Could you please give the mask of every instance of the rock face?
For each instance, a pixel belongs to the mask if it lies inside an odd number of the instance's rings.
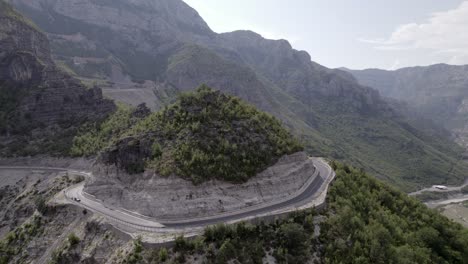
[[[198,185],[194,185],[190,182],[177,177],[162,177],[156,174],[148,172],[140,175],[129,175],[119,170],[114,166],[96,166],[93,173],[100,176],[93,182],[87,185],[86,192],[112,206],[120,206],[128,210],[159,219],[181,219],[207,216],[244,208],[261,203],[277,201],[296,193],[313,174],[315,170],[312,162],[305,153],[300,152],[282,158],[274,165],[243,184],[233,184],[217,181],[211,181]]]
[[[64,65],[86,81],[96,82],[104,87],[104,93],[115,98],[134,105],[138,105],[142,97],[146,97],[146,102],[150,108],[157,109],[168,100],[168,96],[174,95],[174,88],[161,81],[170,57],[187,42],[194,39],[209,38],[214,34],[195,10],[187,6],[180,0],[143,0],[94,1],[88,0],[58,1],[41,0],[33,2],[25,0],[14,0],[9,1],[25,13],[31,16],[38,25],[47,32],[51,43],[54,59]]]
[[[116,107],[111,101],[104,99],[99,88],[86,89],[80,82],[61,71],[56,67],[51,58],[47,38],[35,28],[33,24],[24,19],[7,5],[1,2],[2,8],[0,12],[0,45],[2,49],[0,53],[0,87],[1,93],[0,136],[6,137],[1,142],[3,146],[3,154],[10,154],[14,152],[22,154],[33,154],[48,151],[40,148],[52,148],[59,153],[69,143],[74,130],[86,121],[95,122],[104,118]],[[60,141],[54,143],[52,139]]]

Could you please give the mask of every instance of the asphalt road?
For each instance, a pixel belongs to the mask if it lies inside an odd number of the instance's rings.
[[[246,210],[241,212],[228,215],[217,216],[208,218],[187,220],[176,222],[161,222],[165,227],[182,228],[204,226],[225,222],[229,222],[254,216],[261,215],[287,208],[297,208],[306,204],[314,199],[318,191],[329,177],[332,177],[333,171],[322,159],[314,159],[314,163],[319,175],[315,178],[302,193],[297,196],[285,201],[250,210]]]
[[[220,215],[205,218],[191,219],[185,219],[180,221],[164,222],[159,222],[158,220],[132,213],[116,208],[109,208],[100,201],[84,193],[84,182],[68,188],[63,192],[68,202],[98,213],[118,223],[126,225],[139,230],[157,232],[166,229],[181,229],[199,227],[219,223],[223,223],[236,221],[261,215],[273,215],[277,212],[280,213],[284,210],[297,208],[305,205],[317,198],[325,186],[324,184],[329,184],[330,180],[335,174],[329,165],[323,160],[319,158],[312,158],[317,170],[314,174],[316,177],[312,180],[307,182],[308,186],[302,189],[302,193],[292,196],[291,199],[282,200],[277,202],[263,205],[255,206],[238,211]],[[76,174],[84,176],[88,178],[93,177],[90,173],[59,168],[41,167],[0,167],[0,169],[27,169],[42,170],[67,171],[72,174]],[[80,199],[79,203],[74,199]]]
[[[459,191],[465,187],[468,186],[468,179],[466,179],[464,183],[460,186],[445,186],[448,188],[443,190],[435,188],[434,186],[422,189],[415,192],[409,193],[410,196],[412,196],[420,194],[424,192],[438,192],[442,193],[446,192]]]

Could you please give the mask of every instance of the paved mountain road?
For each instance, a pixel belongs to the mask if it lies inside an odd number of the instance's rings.
[[[117,208],[110,208],[103,203],[83,191],[85,182],[67,188],[63,192],[67,202],[85,208],[101,215],[116,223],[125,225],[137,230],[158,233],[162,233],[177,230],[182,230],[190,228],[195,228],[218,223],[234,222],[246,219],[278,214],[288,211],[292,211],[299,207],[303,207],[312,202],[320,196],[323,198],[324,192],[326,192],[330,183],[335,176],[334,172],[327,162],[320,158],[312,158],[316,169],[314,174],[296,194],[284,199],[270,203],[263,204],[250,207],[241,210],[203,218],[191,219],[184,219],[179,221],[161,222],[156,219],[136,214]],[[69,174],[81,175],[89,179],[93,175],[90,173],[62,168],[42,167],[0,167],[0,169],[44,170],[61,171],[68,171]],[[75,201],[76,198],[80,199],[80,202]]]
[[[410,193],[408,194],[411,196],[421,194],[424,192],[437,192],[442,193],[446,192],[459,191],[465,187],[468,186],[468,179],[466,179],[464,183],[460,186],[446,186],[446,189],[439,189],[434,187],[434,186],[426,188]]]

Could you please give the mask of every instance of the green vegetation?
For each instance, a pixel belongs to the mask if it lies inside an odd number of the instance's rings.
[[[68,236],[67,240],[69,244],[70,247],[72,248],[77,245],[80,241],[80,239],[75,235],[77,234],[72,233],[71,232]]]
[[[409,125],[377,115],[361,116],[351,111],[347,113],[340,110],[341,106],[330,103],[319,106],[322,119],[318,123],[321,135],[331,140],[333,144],[326,153],[319,153],[315,155],[328,157],[363,168],[370,173],[388,182],[401,190],[409,192],[417,190],[422,186],[430,186],[435,184],[458,185],[464,180],[465,173],[468,169],[468,164],[461,159],[463,150],[458,146],[449,140],[438,137],[427,136]],[[313,139],[309,144],[316,144]]]
[[[277,220],[270,224],[261,223],[257,225],[242,223],[229,226],[223,225],[208,227],[202,236],[189,240],[178,236],[174,247],[168,250],[164,249],[147,252],[144,259],[150,263],[183,263],[190,260],[194,256],[200,256],[203,263],[262,263],[262,259],[268,254],[274,257],[278,263],[307,263],[315,256],[325,263],[367,263],[371,264],[388,263],[465,263],[468,258],[468,230],[441,215],[437,211],[429,209],[420,202],[369,176],[360,170],[333,162],[332,166],[336,169],[337,177],[329,190],[328,203],[321,216],[312,210],[293,213],[283,220]],[[319,238],[314,236],[315,225],[320,225],[321,230]]]
[[[47,263],[51,264],[68,263],[70,263],[70,257],[71,259],[73,254],[70,254],[70,251],[77,247],[80,243],[80,239],[77,237],[75,233],[70,233],[67,238],[66,243],[59,248],[52,252],[51,260]]]
[[[329,207],[327,211],[328,219],[322,227],[321,241],[325,244],[325,263],[465,263],[468,258],[468,230],[444,217],[434,210],[430,210],[421,203],[405,194],[385,185],[370,177],[361,171],[345,166],[335,164],[337,179],[331,188],[328,199]]]
[[[219,179],[234,182],[241,182],[245,181],[275,162],[281,156],[301,151],[302,147],[281,124],[277,119],[263,112],[233,96],[226,95],[218,91],[214,91],[206,86],[201,86],[196,92],[182,94],[176,103],[167,107],[162,111],[153,114],[142,120],[132,127],[116,145],[119,153],[145,153],[133,162],[123,159],[124,169],[131,173],[140,172],[146,167],[155,170],[163,175],[176,174],[197,183],[212,179]],[[77,149],[81,149],[90,141],[87,137],[77,140]],[[140,163],[142,159],[147,160],[145,164]],[[96,134],[110,134],[100,131]],[[88,146],[100,144],[96,142]],[[111,131],[116,129],[107,129]]]
[[[119,104],[117,110],[103,122],[100,124],[88,124],[83,127],[80,132],[73,140],[73,145],[70,151],[71,155],[76,156],[89,156],[94,155],[117,141],[137,120],[133,117],[132,118],[133,109],[122,104]]]
[[[43,232],[43,219],[37,215],[33,215],[30,220],[15,229],[7,234],[0,242],[0,264],[5,264],[10,263],[10,261],[13,257],[24,253],[28,244],[33,238],[42,234]]]
[[[141,263],[142,257],[141,252],[142,254],[143,248],[141,238],[139,238],[133,241],[133,247],[132,252],[129,253],[127,257],[124,261],[124,263],[129,264],[134,264]]]
[[[145,259],[150,263],[189,263],[192,257],[196,255],[201,256],[204,263],[263,263],[262,260],[267,255],[267,251],[274,256],[279,263],[306,263],[311,255],[312,246],[317,240],[312,238],[313,230],[314,227],[312,221],[313,211],[306,211],[294,214],[286,221],[277,221],[271,224],[264,224],[254,225],[246,223],[241,223],[233,225],[226,225],[222,224],[206,228],[203,235],[190,240],[183,237],[176,238],[174,247],[168,250],[164,248],[145,253]]]

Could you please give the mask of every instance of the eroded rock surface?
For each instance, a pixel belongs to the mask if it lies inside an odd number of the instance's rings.
[[[193,217],[202,217],[240,209],[253,205],[275,201],[288,197],[298,191],[315,172],[313,163],[303,151],[281,158],[277,163],[243,184],[233,184],[217,181],[212,181],[197,185],[175,176],[165,178],[153,173],[146,173],[138,175],[130,175],[118,170],[113,166],[95,166],[94,170],[95,180],[86,187],[85,191],[107,204],[119,207],[145,215],[162,219],[181,219]]]

